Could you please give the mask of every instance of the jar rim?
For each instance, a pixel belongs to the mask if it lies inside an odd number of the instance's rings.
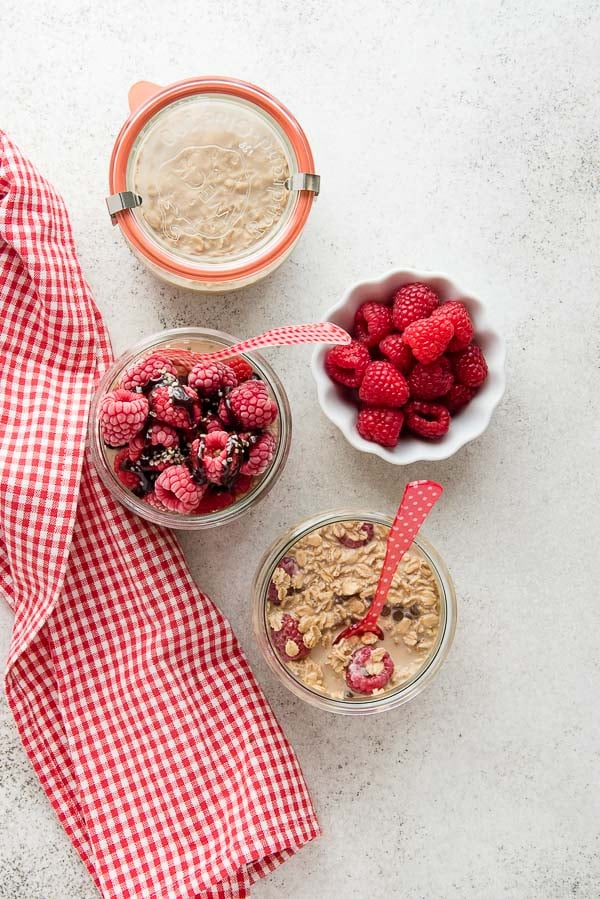
[[[202,76],[183,80],[161,88],[133,111],[122,127],[114,144],[109,167],[109,190],[111,195],[127,191],[127,166],[134,143],[142,129],[157,113],[178,100],[204,93],[215,93],[244,100],[257,106],[274,120],[289,140],[299,171],[314,172],[314,161],[308,140],[299,123],[287,108],[268,92],[248,82],[221,76]],[[306,189],[298,192],[297,200],[291,212],[289,221],[279,234],[251,259],[238,265],[219,268],[215,265],[208,268],[178,261],[164,250],[145,233],[131,208],[121,211],[118,216],[118,223],[124,236],[133,248],[154,265],[172,275],[216,284],[234,279],[249,277],[270,266],[291,248],[300,235],[312,207],[314,194]]]
[[[391,527],[394,519],[390,516],[358,509],[334,509],[317,514],[298,523],[290,528],[269,546],[261,558],[252,586],[253,621],[255,634],[270,669],[293,694],[321,710],[344,715],[366,715],[380,713],[402,705],[416,697],[430,682],[443,664],[453,642],[456,626],[457,608],[454,584],[445,563],[435,547],[419,533],[413,541],[431,565],[441,588],[441,600],[444,612],[443,626],[435,650],[414,677],[394,690],[371,699],[365,699],[360,702],[334,699],[305,685],[290,672],[272,646],[267,633],[265,612],[268,583],[278,560],[302,537],[320,527],[340,521],[360,520]]]

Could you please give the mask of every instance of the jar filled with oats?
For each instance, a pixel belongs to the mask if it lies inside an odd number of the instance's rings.
[[[140,81],[129,90],[130,114],[115,143],[110,165],[108,207],[114,224],[118,224],[130,248],[153,272],[171,283],[204,292],[232,290],[253,283],[274,270],[287,257],[298,240],[320,186],[308,141],[298,122],[278,100],[256,86],[233,79],[199,77],[164,87]]]
[[[434,677],[450,649],[456,624],[456,596],[450,575],[435,549],[419,536],[401,561],[378,623],[384,634],[383,642],[371,633],[333,643],[340,630],[363,617],[372,603],[385,554],[387,537],[392,519],[372,513],[339,511],[317,516],[296,526],[273,545],[264,556],[253,584],[253,609],[255,633],[270,668],[291,691],[316,707],[343,714],[367,714],[391,709],[415,697]]]

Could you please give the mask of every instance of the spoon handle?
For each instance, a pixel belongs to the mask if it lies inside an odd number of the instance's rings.
[[[252,350],[268,346],[294,345],[308,343],[317,343],[346,344],[351,343],[351,337],[344,329],[334,323],[325,321],[321,322],[289,326],[277,327],[224,349],[202,355],[202,359],[214,361],[225,360],[238,353]]]
[[[428,479],[407,483],[402,500],[388,536],[385,557],[374,599],[368,612],[363,620],[366,625],[376,624],[387,597],[395,573],[402,558],[411,545],[423,522],[443,492],[441,485]]]

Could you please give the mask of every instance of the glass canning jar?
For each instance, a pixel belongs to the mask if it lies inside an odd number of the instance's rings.
[[[281,683],[295,695],[316,708],[343,715],[366,715],[390,710],[414,699],[436,676],[450,649],[455,634],[457,607],[454,585],[445,564],[435,548],[420,535],[414,541],[413,548],[429,565],[434,576],[439,595],[440,617],[439,627],[433,647],[421,666],[410,679],[384,693],[361,696],[355,693],[352,699],[336,699],[308,685],[292,673],[273,645],[267,618],[269,585],[278,563],[283,557],[292,555],[297,542],[314,531],[337,522],[368,522],[390,528],[393,519],[386,515],[358,510],[338,510],[318,514],[299,523],[287,531],[270,546],[262,557],[253,583],[252,598],[254,632],[269,667]]]
[[[296,119],[276,98],[252,84],[228,78],[197,77],[164,87],[140,81],[129,90],[130,115],[116,139],[110,163],[108,209],[132,251],[152,272],[170,283],[204,292],[223,292],[249,285],[275,270],[291,252],[303,229],[320,186],[308,140]]]
[[[115,499],[143,518],[156,524],[176,529],[195,530],[218,526],[239,518],[268,493],[281,475],[289,454],[292,427],[290,407],[284,388],[271,366],[257,353],[240,354],[252,367],[256,376],[265,382],[270,396],[278,405],[278,416],[269,429],[276,437],[276,449],[267,471],[253,478],[249,489],[229,505],[217,511],[197,515],[163,511],[154,507],[136,495],[119,480],[114,469],[114,459],[117,449],[107,447],[102,438],[98,415],[100,403],[106,394],[117,387],[125,371],[140,357],[157,350],[169,349],[202,352],[214,351],[238,342],[237,338],[223,332],[200,328],[181,328],[168,330],[147,338],[122,355],[101,378],[91,405],[88,429],[88,437],[93,462],[103,482]]]

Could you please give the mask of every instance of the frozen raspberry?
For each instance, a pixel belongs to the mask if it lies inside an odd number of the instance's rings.
[[[188,385],[197,390],[200,397],[207,397],[216,393],[219,389],[227,387],[231,388],[237,386],[237,377],[233,369],[219,361],[209,362],[197,362],[193,367],[188,376]]]
[[[175,367],[177,375],[183,377],[189,373],[193,366],[199,359],[199,354],[187,349],[174,347],[166,347],[159,351],[168,358]]]
[[[358,548],[366,545],[373,539],[374,531],[374,526],[370,522],[366,522],[361,525],[360,530],[364,532],[365,536],[363,539],[357,540],[350,538],[346,535],[337,538],[338,542],[348,548]]]
[[[233,370],[236,375],[238,384],[253,377],[254,371],[251,365],[241,356],[235,356],[227,359],[227,366]]]
[[[128,455],[131,462],[137,462],[141,456],[146,445],[146,439],[143,430],[129,441],[128,448]]]
[[[401,373],[407,374],[415,361],[410,347],[404,343],[401,335],[397,334],[390,334],[381,341],[379,345],[379,349],[383,356],[387,358]]]
[[[213,413],[208,413],[201,421],[202,430],[206,431],[206,433],[217,430],[221,431],[226,429],[228,423],[220,419],[219,416]],[[196,435],[195,431],[192,431],[192,440]]]
[[[273,435],[269,432],[265,432],[256,439],[249,436],[246,439],[250,440],[250,446],[247,460],[241,466],[240,473],[244,475],[256,476],[265,472],[274,456],[277,444]],[[245,435],[241,435],[243,440]]]
[[[473,344],[457,354],[454,358],[454,364],[457,381],[469,387],[479,387],[486,379],[488,372],[488,368],[483,354],[479,346]]]
[[[368,347],[374,347],[387,335],[392,332],[391,309],[377,302],[370,301],[362,304],[355,313],[353,332],[354,338]]]
[[[394,664],[390,655],[386,652],[376,661],[372,659],[375,649],[371,646],[360,646],[355,649],[350,658],[345,677],[348,687],[355,692],[368,695],[383,687],[389,682],[394,670]]]
[[[176,430],[168,425],[159,422],[152,425],[149,430],[147,436],[149,443],[153,446],[162,446],[167,448],[179,445],[179,437]]]
[[[156,509],[163,512],[168,511],[167,507],[163,505],[157,497],[155,491],[152,491],[144,496],[144,501]]]
[[[157,351],[138,360],[126,370],[121,382],[121,387],[124,389],[133,390],[144,387],[152,381],[156,381],[165,375],[177,376],[175,367],[166,354]]]
[[[405,409],[407,428],[414,433],[427,439],[439,439],[448,431],[450,423],[450,415],[445,405],[416,401],[408,404]]]
[[[447,394],[443,397],[443,402],[451,414],[455,414],[468,404],[473,398],[477,392],[477,388],[472,388],[458,383],[453,385]]]
[[[276,402],[270,398],[265,383],[260,380],[249,380],[232,389],[226,400],[222,400],[219,406],[219,417],[227,421],[230,413],[240,427],[250,430],[264,429],[276,419],[278,412],[278,408]]]
[[[368,350],[365,345],[353,340],[349,345],[335,346],[328,351],[325,358],[325,368],[330,378],[334,381],[345,386],[353,388],[360,387],[365,371],[371,360]]]
[[[300,568],[295,558],[290,556],[283,556],[277,564],[276,568],[282,568],[291,578],[300,572]],[[275,605],[280,605],[281,601],[279,597],[276,585],[271,581],[268,591],[268,600]],[[288,594],[293,592],[293,588],[289,587],[288,590]]]
[[[474,328],[466,306],[461,301],[450,301],[437,308],[433,314],[433,317],[445,317],[452,323],[454,330],[454,335],[448,346],[449,352],[455,352],[466,348],[471,342],[473,338]]]
[[[153,446],[146,444],[141,455],[136,463],[137,468],[143,471],[152,473],[161,472],[173,465],[180,465],[185,462],[185,458],[178,446],[166,448],[162,446]]]
[[[237,435],[215,430],[207,433],[200,443],[200,464],[207,478],[211,483],[219,485],[230,483],[239,471],[242,459],[242,444]],[[194,443],[192,453],[196,445]]]
[[[141,394],[119,388],[105,395],[102,400],[99,407],[99,418],[100,426],[104,440],[109,446],[115,447],[124,445],[141,430],[147,417],[149,407],[147,398]]]
[[[357,429],[360,435],[365,439],[387,447],[393,447],[397,444],[404,420],[404,413],[398,409],[380,408],[366,406],[360,410],[357,421]]]
[[[433,317],[416,321],[406,328],[402,336],[405,343],[409,345],[416,359],[426,364],[435,361],[446,349],[454,333],[452,323],[445,317]]]
[[[155,493],[157,498],[168,510],[185,514],[190,514],[199,503],[206,489],[206,485],[202,485],[193,480],[189,470],[186,465],[174,465],[165,469],[158,477],[155,484]]]
[[[140,478],[134,472],[127,468],[127,463],[130,462],[128,449],[126,446],[116,454],[113,465],[115,472],[121,483],[129,489],[132,490],[140,486]]]
[[[190,388],[180,384],[172,386],[161,386],[154,389],[150,396],[151,409],[157,419],[175,428],[188,429],[200,419],[200,411],[197,394]]]
[[[420,282],[416,282],[402,286],[394,296],[392,314],[393,325],[398,331],[402,331],[415,321],[429,317],[439,304],[439,299],[436,293],[428,286]]]
[[[450,361],[443,356],[434,362],[427,364],[417,363],[412,370],[408,379],[411,397],[420,400],[430,400],[447,394],[454,382],[454,378]]]
[[[271,628],[271,635],[272,641],[282,658],[287,661],[299,661],[305,658],[309,654],[310,650],[304,643],[298,627],[298,619],[288,614],[283,615],[282,628],[277,631]]]
[[[404,406],[409,397],[409,389],[405,378],[391,363],[384,361],[374,361],[369,364],[365,372],[359,391],[359,397],[365,403],[379,406],[394,407]]]

